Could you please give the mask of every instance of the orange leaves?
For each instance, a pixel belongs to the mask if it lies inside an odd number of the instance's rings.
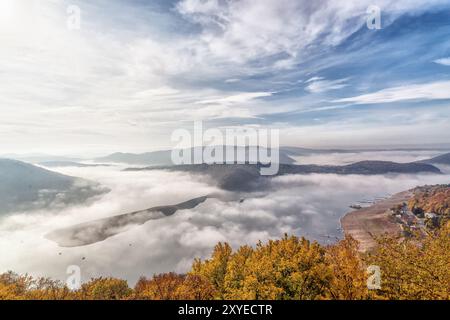
[[[416,188],[414,197],[409,201],[408,206],[411,210],[414,208],[420,208],[427,212],[432,212],[437,214],[446,216],[450,216],[450,185],[440,185],[438,186],[430,186],[420,187]]]
[[[328,265],[330,269],[331,278],[329,283],[326,297],[332,299],[343,299],[347,300],[362,299],[367,299],[369,296],[369,292],[367,286],[367,277],[366,268],[358,252],[358,242],[349,236],[347,236],[337,244],[327,248],[326,259]]]
[[[366,260],[373,264],[379,265],[382,271],[382,286],[381,291],[377,292],[378,296],[390,299],[450,299],[450,224],[448,223],[438,230],[431,233],[426,237],[407,239],[401,242],[396,239],[385,238],[378,241],[378,245],[375,251],[368,255]]]
[[[396,238],[386,238],[378,239],[378,246],[371,252],[362,256],[358,251],[358,243],[349,236],[334,245],[326,247],[302,238],[285,236],[281,239],[258,244],[253,248],[245,245],[234,251],[227,243],[220,243],[215,247],[210,259],[204,261],[196,260],[187,276],[171,273],[156,275],[149,279],[141,278],[132,290],[125,280],[113,278],[96,278],[82,285],[81,289],[72,292],[61,282],[43,278],[35,279],[26,275],[20,276],[11,272],[0,275],[0,299],[79,299],[102,300],[135,299],[170,300],[244,299],[427,299],[450,299],[450,222],[425,236],[421,235],[400,241]],[[373,264],[381,269],[381,290],[368,290],[366,267]]]
[[[211,259],[204,262],[197,261],[194,265],[192,272],[204,276],[214,285],[220,294],[216,298],[235,299],[319,299],[324,291],[327,276],[324,255],[324,249],[316,243],[310,243],[307,239],[285,236],[282,240],[270,241],[266,244],[259,243],[255,249],[247,246],[242,247],[235,253],[230,252],[227,245],[216,247]],[[228,259],[223,259],[224,255]]]
[[[128,287],[127,281],[119,279],[113,278],[104,278],[100,277],[100,278],[93,279],[86,283],[82,285],[82,288],[76,292],[76,295],[80,296],[81,299],[86,300],[124,300],[129,298],[133,291]]]
[[[194,275],[180,275],[173,273],[156,275],[151,279],[141,278],[135,286],[134,295],[134,299],[147,300],[209,300],[213,298],[215,294],[215,290],[211,284],[203,277]]]

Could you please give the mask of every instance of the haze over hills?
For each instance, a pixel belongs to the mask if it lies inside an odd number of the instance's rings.
[[[174,214],[179,210],[192,209],[212,197],[218,197],[211,194],[211,196],[198,197],[176,205],[165,205],[109,217],[61,228],[48,233],[45,237],[55,242],[62,247],[73,247],[84,246],[102,241],[108,238],[127,231],[134,226],[144,224],[151,220],[157,220]],[[228,164],[201,164],[199,165],[188,165],[157,167],[135,168],[125,169],[129,172],[137,172],[151,170],[157,171],[162,169],[174,172],[185,172],[205,175],[223,190],[235,192],[261,191],[270,184],[270,179],[260,175],[261,164]],[[330,173],[342,175],[358,174],[363,175],[401,174],[405,173],[412,174],[421,173],[440,174],[439,169],[429,164],[410,163],[406,164],[382,161],[362,161],[350,165],[340,166],[294,165],[281,164],[278,176],[291,174]]]
[[[316,149],[299,147],[285,146],[284,146],[279,148],[281,152],[286,154],[290,156],[299,156],[313,154],[334,153],[350,153],[357,152],[360,150],[356,150],[334,149]]]
[[[172,150],[160,150],[156,151],[140,153],[120,152],[113,153],[105,156],[94,158],[90,158],[85,156],[66,156],[43,154],[15,154],[3,155],[0,158],[8,158],[35,164],[43,165],[48,167],[85,166],[98,164],[101,165],[116,163],[141,166],[166,166],[173,165],[171,157]],[[389,148],[385,147],[371,148],[356,148],[352,149],[336,148],[310,148],[287,146],[283,146],[279,148],[280,159],[279,162],[283,164],[292,164],[297,162],[297,160],[303,156],[335,154],[350,154],[361,153],[362,155],[367,152],[394,152],[423,151],[434,150],[436,154],[448,152],[449,148],[445,148],[441,146],[422,148],[417,147]],[[246,157],[248,157],[249,149],[253,151],[257,150],[257,147],[235,147],[235,152],[240,151],[245,148]],[[435,161],[445,161],[441,164],[449,163],[448,159],[442,154],[443,159],[439,159],[441,156],[436,157]],[[201,147],[184,149],[194,155],[194,150],[198,150]],[[425,159],[417,162],[430,163],[431,159]],[[84,163],[85,159],[95,163]],[[363,159],[360,160],[373,160],[369,158]],[[266,153],[267,149],[261,147]]]
[[[94,159],[95,162],[118,163],[123,163],[133,165],[164,166],[174,165],[171,156],[173,150],[162,150],[160,151],[142,153],[125,153],[119,152],[108,155],[107,156]],[[316,149],[286,146],[278,148],[279,154],[279,163],[286,164],[292,164],[296,162],[292,157],[315,154],[338,153],[350,153],[359,152],[356,150],[332,149]],[[257,153],[259,148],[266,152],[270,152],[268,149],[260,147],[234,147],[235,153],[239,151],[242,152],[244,148],[247,160],[250,152],[250,150]],[[200,149],[204,150],[204,147],[194,147],[196,148],[183,149],[183,152],[190,152],[192,161],[193,163],[193,156],[195,151]],[[225,152],[225,145],[222,150]]]
[[[53,172],[30,164],[15,160],[5,159],[0,159],[0,214],[46,208],[52,205],[63,205],[81,203],[92,197],[105,193],[109,190],[101,187],[98,183]]]
[[[81,167],[79,168],[86,167],[95,167],[108,166],[112,166],[109,164],[100,164],[102,163],[94,164],[90,164],[78,162],[68,161],[47,161],[38,163],[41,166],[48,167],[46,168],[59,167]]]
[[[202,165],[196,165],[198,172],[170,170],[122,171],[123,166],[101,167],[65,167],[57,170],[63,174],[98,181],[112,189],[110,193],[82,205],[52,208],[20,215],[9,215],[2,218],[2,243],[0,251],[10,253],[2,256],[0,266],[6,270],[13,269],[24,273],[30,270],[42,275],[65,279],[65,268],[85,257],[86,278],[109,274],[119,274],[133,283],[144,271],[158,273],[174,269],[184,273],[183,263],[196,256],[205,257],[204,253],[209,253],[213,244],[224,239],[231,239],[234,246],[277,237],[286,232],[301,235],[321,243],[329,243],[341,235],[339,220],[348,210],[348,206],[358,201],[370,200],[423,184],[445,183],[449,175],[432,174],[393,174],[379,175],[299,174],[270,178],[260,177],[258,166],[240,165],[243,170],[229,170],[230,166],[220,165],[209,169],[217,178],[202,173]],[[180,211],[169,217],[164,214],[164,209],[154,211],[146,208],[165,207],[204,195],[218,194],[214,199],[209,199],[194,208]],[[307,167],[315,169],[330,170],[327,166]],[[20,231],[16,229],[18,220],[23,226]],[[286,166],[281,166],[281,170],[289,172]],[[355,159],[361,159],[360,155],[355,155]],[[216,187],[220,182],[222,189]]]
[[[161,150],[163,151],[158,151],[142,153],[138,154],[132,153],[125,153],[119,152],[111,154],[107,156],[101,157],[94,159],[95,162],[119,163],[123,163],[133,165],[172,165],[171,155],[171,151],[167,150]]]
[[[360,153],[362,157],[365,153],[372,152],[397,152],[422,151],[435,150],[437,154],[448,151],[448,149],[436,148],[432,149],[428,148],[371,148],[345,149],[316,149],[299,147],[283,146],[278,149],[279,153],[279,163],[284,164],[293,164],[302,162],[302,156],[306,157],[314,155],[343,154],[341,155]],[[171,158],[172,150],[157,151],[141,153],[126,153],[118,152],[106,156],[93,159],[95,163],[117,163],[140,166],[169,166],[174,164]],[[249,156],[249,149],[257,154],[257,147],[234,147],[235,155],[238,151],[242,152],[245,148],[245,154],[247,160]],[[197,148],[181,149],[185,152],[190,152],[192,163],[194,163],[193,159],[194,151],[201,149],[198,146]],[[269,149],[261,148],[265,153],[270,152]],[[432,162],[427,162],[428,160],[419,161],[419,162],[432,164]],[[369,158],[365,159],[361,157],[361,160],[376,160]]]
[[[195,164],[193,165],[185,165],[161,167],[133,168],[125,169],[128,171],[153,170],[165,170],[189,172],[196,174],[204,174],[211,178],[221,189],[232,191],[250,191],[262,187],[267,182],[263,179],[272,176],[260,176],[260,170],[264,165],[258,164]],[[352,164],[341,166],[299,165],[287,164],[280,164],[277,176],[291,174],[309,174],[313,173],[340,174],[346,175],[350,174],[371,175],[394,173],[394,174],[423,173],[441,174],[440,170],[434,166],[429,164],[415,163],[399,163],[384,161],[363,161]]]
[[[0,156],[1,159],[12,159],[29,163],[36,164],[43,162],[53,161],[74,162],[78,162],[82,160],[82,158],[81,157],[77,157],[65,156],[39,153],[33,154],[4,154]]]
[[[174,165],[172,158],[172,150],[163,150],[161,151],[148,152],[139,154],[131,153],[114,153],[107,156],[94,159],[95,162],[116,163],[123,163],[133,165],[163,166]],[[239,152],[244,152],[247,160],[252,151],[256,156],[260,150],[261,151],[267,154],[271,150],[261,147],[234,147],[235,155]],[[289,164],[295,163],[294,159],[290,157],[290,154],[296,155],[296,153],[287,149],[279,148],[279,159],[280,163]],[[196,148],[180,149],[179,152],[190,153],[191,162],[194,162],[194,152],[200,152],[203,154],[205,147],[194,147]],[[225,146],[222,149],[226,155]],[[301,151],[297,150],[297,154]],[[300,148],[303,150],[308,150]]]
[[[79,203],[106,190],[98,191],[98,185],[84,180],[66,176],[15,160],[2,159],[0,163],[0,171],[1,175],[0,188],[1,193],[0,198],[2,202],[0,213],[24,210],[35,208],[44,208],[53,202],[70,203]],[[261,179],[260,172],[262,164],[217,164],[209,165],[205,164],[183,165],[173,166],[171,158],[171,151],[167,150],[140,154],[118,153],[105,157],[96,159],[97,163],[89,164],[66,160],[58,160],[42,162],[39,164],[48,167],[92,167],[108,165],[103,162],[110,162],[128,163],[134,165],[142,165],[146,167],[128,170],[142,170],[159,169],[188,172],[207,175],[214,183],[224,190],[237,191],[247,191],[262,188],[267,183],[267,179]],[[431,159],[410,163],[399,163],[384,161],[363,161],[352,164],[339,166],[333,165],[294,165],[295,160],[291,156],[314,153],[339,152],[348,152],[340,149],[325,150],[290,147],[280,147],[280,163],[278,175],[320,173],[349,174],[363,174],[410,173],[427,172],[436,174],[441,172],[432,164],[450,164],[450,153],[438,156]],[[247,159],[251,148],[245,148],[245,152]],[[193,154],[195,149],[188,150]]]

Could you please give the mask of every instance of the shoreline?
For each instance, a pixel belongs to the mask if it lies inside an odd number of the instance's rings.
[[[401,232],[400,225],[393,221],[389,210],[396,205],[408,201],[413,195],[412,191],[408,190],[395,194],[388,198],[377,202],[368,207],[351,211],[344,215],[340,220],[340,224],[344,234],[349,234],[360,243],[359,250],[362,252],[366,252],[373,248],[376,244],[374,237],[381,236],[386,234],[395,235]]]

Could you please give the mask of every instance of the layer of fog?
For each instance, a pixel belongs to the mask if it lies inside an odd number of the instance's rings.
[[[343,176],[318,174],[287,176],[274,178],[269,189],[259,193],[238,195],[246,201],[210,199],[193,210],[182,210],[172,216],[150,221],[106,240],[89,246],[73,248],[61,248],[42,236],[50,231],[82,222],[161,205],[173,204],[193,198],[213,193],[225,194],[200,177],[182,173],[158,171],[134,172],[124,172],[115,167],[99,167],[77,168],[58,168],[59,172],[100,182],[112,191],[94,203],[84,206],[70,207],[57,211],[40,211],[11,216],[0,221],[0,272],[8,270],[40,276],[47,276],[64,280],[67,276],[66,269],[69,265],[80,265],[84,281],[96,276],[114,276],[128,279],[132,285],[140,275],[150,276],[155,273],[171,271],[184,272],[188,270],[194,257],[207,257],[217,241],[227,241],[234,247],[244,244],[254,244],[258,241],[281,237],[285,233],[305,236],[325,243],[334,241],[342,235],[339,229],[339,219],[349,210],[348,206],[354,202],[387,195],[424,184],[449,183],[450,175]]]
[[[291,157],[295,159],[297,164],[306,164],[329,165],[345,165],[360,161],[367,160],[392,161],[402,163],[408,163],[428,159],[445,153],[449,151],[435,150],[428,150],[406,151],[397,150],[395,151],[369,151],[357,152],[335,153],[320,153]]]

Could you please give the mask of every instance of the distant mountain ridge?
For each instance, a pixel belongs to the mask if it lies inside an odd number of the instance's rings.
[[[99,164],[89,164],[77,162],[69,161],[47,161],[38,163],[41,166],[48,167],[46,168],[59,167],[78,167],[82,168],[87,167],[94,167],[109,166],[111,165],[98,163]]]
[[[119,152],[111,154],[107,156],[101,157],[94,159],[94,162],[99,163],[120,163],[139,166],[168,166],[177,165],[173,163],[171,158],[172,150],[162,150],[158,151],[141,153],[125,153]],[[335,153],[343,154],[350,153],[357,153],[371,151],[371,152],[380,151],[419,151],[423,149],[388,149],[378,148],[356,149],[318,149],[283,146],[278,148],[279,154],[279,158],[278,162],[281,164],[294,164],[299,162],[294,157],[300,157],[300,163],[302,156],[316,155]],[[450,152],[434,158],[420,161],[416,161],[419,163],[438,164],[450,164]],[[255,151],[258,147],[254,146],[250,147],[234,147],[236,152],[245,148],[246,159],[248,160],[249,150]],[[195,147],[197,148],[183,149],[191,152],[191,163],[194,163],[193,158],[194,150],[197,150],[202,147]],[[262,148],[266,151],[267,149]]]
[[[118,152],[107,156],[94,159],[95,162],[114,163],[123,163],[133,165],[163,166],[175,165],[172,160],[172,150],[161,150],[163,151],[158,151],[142,153],[124,153]],[[239,150],[239,152],[245,151],[246,159],[249,159],[250,152],[254,152],[254,154],[258,154],[259,149],[263,149],[264,153],[271,149],[259,147],[234,147],[235,156]],[[295,160],[289,156],[290,151],[279,149],[279,163],[290,164],[295,163]],[[194,163],[194,152],[199,151],[203,154],[205,147],[197,147],[193,148],[176,150],[173,151],[179,151],[190,152],[191,156],[191,162]],[[225,146],[222,146],[223,153],[225,156]]]
[[[119,152],[111,154],[107,156],[94,159],[95,162],[118,163],[123,163],[133,165],[172,165],[171,155],[171,151],[167,150],[162,151],[158,151],[142,153],[138,154],[130,153],[123,153]]]
[[[164,170],[189,172],[196,174],[204,174],[210,177],[221,189],[232,191],[248,191],[259,188],[266,181],[263,179],[272,176],[260,176],[260,170],[263,164],[195,164],[193,165],[186,165],[159,167],[133,168],[125,169],[128,171],[153,170],[161,169]],[[280,164],[278,172],[276,176],[291,174],[309,174],[313,173],[334,174],[341,174],[346,175],[351,174],[370,175],[394,173],[400,174],[417,173],[426,173],[441,174],[440,170],[432,165],[428,164],[414,163],[399,163],[384,161],[363,161],[352,164],[341,166],[303,165],[285,164]]]

